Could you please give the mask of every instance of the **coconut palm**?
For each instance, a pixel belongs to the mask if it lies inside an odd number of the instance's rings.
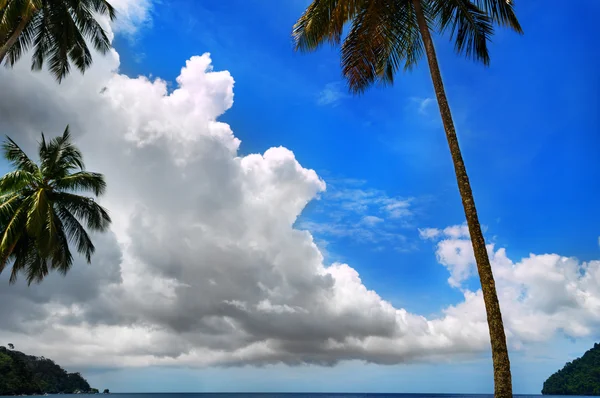
[[[78,194],[84,192],[90,192],[97,197],[104,193],[106,185],[102,174],[85,171],[81,152],[71,141],[68,126],[62,135],[47,142],[43,134],[39,146],[39,165],[32,161],[16,143],[8,137],[3,145],[4,157],[16,168],[0,179],[0,274],[10,262],[13,265],[9,283],[14,283],[19,273],[25,273],[28,284],[40,282],[52,269],[66,275],[74,261],[68,244],[73,243],[77,250],[90,263],[95,247],[83,224],[91,231],[106,231],[111,221],[107,211],[97,204],[93,198]]]
[[[112,21],[115,17],[115,9],[105,0],[0,0],[0,62],[12,67],[26,51],[33,47],[32,70],[40,70],[47,60],[51,72],[59,82],[70,73],[70,63],[72,63],[83,73],[92,64],[92,56],[85,40],[90,41],[96,50],[103,54],[110,49],[111,43],[106,33],[96,19],[98,15],[108,16]]]
[[[432,81],[452,158],[469,230],[482,288],[492,346],[495,388],[495,397],[502,398],[512,396],[510,365],[503,323],[493,275],[478,217],[472,192],[457,138],[437,59],[431,32],[449,32],[457,51],[482,62],[487,65],[490,60],[487,46],[496,24],[509,27],[520,33],[521,29],[510,0],[314,0],[294,26],[293,35],[296,50],[305,51],[315,50],[325,42],[335,45],[341,44],[341,59],[343,74],[352,92],[361,93],[374,83],[393,84],[395,73],[402,67],[405,71],[413,68],[425,53],[427,57]],[[351,25],[342,41],[345,24]]]

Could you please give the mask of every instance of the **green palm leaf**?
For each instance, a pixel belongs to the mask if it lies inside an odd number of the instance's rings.
[[[34,48],[31,70],[40,70],[46,62],[51,72],[59,82],[69,74],[72,64],[83,73],[88,69],[92,62],[92,55],[87,43],[91,43],[96,51],[104,54],[111,49],[110,39],[95,17],[99,15],[107,16],[112,21],[116,16],[115,9],[105,0],[0,0],[0,63],[4,62],[12,67],[29,48]]]
[[[38,174],[39,170],[38,166],[33,162],[13,140],[8,137],[7,138],[2,147],[3,148],[4,158],[10,162],[16,169],[28,172],[34,174]]]

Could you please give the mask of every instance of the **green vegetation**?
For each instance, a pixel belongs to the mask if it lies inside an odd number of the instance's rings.
[[[70,73],[70,63],[74,64],[82,73],[92,64],[92,56],[85,40],[91,42],[96,50],[103,54],[110,50],[111,44],[105,31],[96,19],[97,15],[108,16],[111,20],[115,18],[115,9],[105,0],[0,0],[0,65],[5,60],[6,65],[13,66],[28,49],[33,48],[32,70],[40,70],[47,59],[51,72],[59,82]]]
[[[84,223],[88,229],[95,231],[106,231],[111,221],[107,211],[97,204],[93,198],[79,195],[77,193],[91,191],[95,196],[103,195],[106,185],[102,174],[85,171],[81,151],[72,144],[68,126],[62,135],[47,142],[43,134],[39,146],[39,166],[28,157],[14,141],[9,138],[3,145],[4,157],[16,168],[0,179],[0,274],[8,264],[12,263],[10,283],[14,283],[21,272],[26,274],[28,284],[42,281],[52,269],[66,275],[74,261],[68,244],[74,244],[78,252],[84,254],[89,264],[95,249],[90,237],[80,222]]]
[[[589,350],[580,358],[576,359],[572,362],[568,362],[563,368],[552,375],[543,384],[542,394],[547,395],[585,395],[589,396],[596,395],[600,395],[600,344],[596,343],[593,348]]]
[[[50,393],[93,393],[99,391],[91,388],[86,380],[78,373],[68,373],[58,365],[51,360],[41,357],[29,356],[21,352],[9,350],[4,347],[0,347],[0,396],[5,395],[37,394]]]
[[[361,93],[376,82],[385,86],[393,83],[395,74],[399,69],[410,70],[426,55],[433,84],[452,159],[475,256],[486,309],[492,347],[495,393],[495,398],[512,398],[512,385],[509,359],[503,323],[493,275],[468,176],[459,145],[438,62],[431,33],[448,33],[454,41],[456,50],[487,65],[490,60],[487,44],[493,34],[495,24],[509,27],[522,34],[511,0],[417,0],[395,1],[377,0],[367,1],[342,0],[330,1],[314,0],[293,27],[293,35],[297,50],[314,51],[326,42],[336,45],[341,44],[345,25],[350,24],[348,32],[341,45],[342,71],[352,92]]]

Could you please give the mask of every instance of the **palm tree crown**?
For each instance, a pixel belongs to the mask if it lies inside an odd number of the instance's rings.
[[[111,221],[107,211],[97,204],[93,198],[79,195],[76,193],[90,191],[96,196],[102,195],[107,187],[102,174],[85,171],[81,152],[72,144],[68,126],[62,135],[47,142],[43,134],[39,146],[40,166],[33,162],[13,140],[8,137],[3,146],[4,156],[16,169],[0,179],[0,273],[12,261],[12,271],[9,282],[14,284],[20,271],[26,274],[28,284],[42,281],[51,269],[66,274],[72,265],[73,259],[68,244],[73,242],[78,252],[85,255],[88,264],[95,249],[89,236],[81,222],[93,231],[105,231],[109,226]]]
[[[411,69],[424,54],[423,39],[419,29],[416,11],[412,0],[314,0],[294,26],[293,33],[296,49],[302,51],[313,51],[326,41],[336,46],[341,43],[344,28],[346,24],[350,23],[348,32],[341,46],[341,53],[343,73],[352,92],[361,93],[373,83],[389,84],[393,83],[395,73],[402,67],[406,70]],[[522,31],[514,12],[512,2],[508,0],[422,0],[421,3],[429,29],[442,33],[448,31],[455,42],[455,47],[458,52],[481,61],[487,65],[490,60],[487,44],[494,31],[493,23],[510,27],[521,34]]]
[[[5,64],[12,67],[26,51],[33,47],[32,70],[40,70],[47,59],[51,72],[59,82],[70,73],[70,63],[72,63],[83,73],[92,64],[92,56],[85,40],[90,41],[96,50],[103,54],[111,48],[110,40],[104,30],[98,22],[95,14],[108,16],[112,21],[115,17],[115,10],[107,0],[0,0],[0,63],[6,58]]]

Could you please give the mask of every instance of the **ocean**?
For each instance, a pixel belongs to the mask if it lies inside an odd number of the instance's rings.
[[[186,398],[493,398],[493,394],[415,394],[361,393],[112,393],[107,395],[101,394],[76,394],[81,398]],[[514,394],[514,398],[539,398],[543,396],[539,394],[533,395]],[[57,395],[50,395],[54,398],[74,398],[76,395]],[[557,396],[547,395],[543,398],[565,398],[565,396]]]

